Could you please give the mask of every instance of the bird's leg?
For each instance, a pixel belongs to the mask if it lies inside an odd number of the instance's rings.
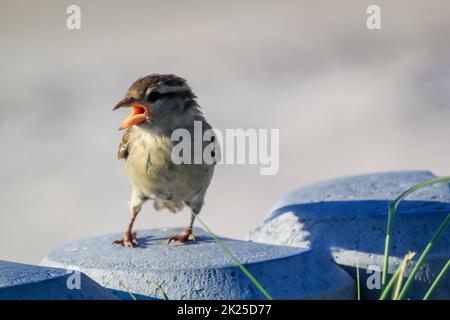
[[[171,242],[180,243],[185,243],[190,241],[195,242],[196,240],[193,234],[192,233],[193,225],[195,220],[195,216],[193,212],[191,215],[190,222],[189,226],[183,231],[181,235],[175,235],[171,237],[168,239],[168,243],[173,243]]]
[[[122,239],[113,241],[113,244],[119,245],[131,248],[138,245],[137,237],[137,233],[132,231],[135,220],[140,210],[134,209],[132,211],[132,216],[130,221],[128,225],[127,231],[124,234]]]
[[[127,247],[132,248],[138,245],[137,237],[137,233],[133,231],[133,226],[137,216],[140,211],[142,207],[142,200],[140,199],[137,201],[133,201],[133,200],[137,199],[133,196],[134,199],[132,200],[131,211],[131,219],[128,225],[127,231],[123,234],[123,239],[113,241],[113,244],[119,245]]]

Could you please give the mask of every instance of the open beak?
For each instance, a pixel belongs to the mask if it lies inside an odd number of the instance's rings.
[[[121,108],[128,107],[126,108],[131,108],[131,112],[129,116],[124,120],[120,126],[119,130],[125,129],[137,124],[144,122],[148,120],[150,116],[150,111],[148,107],[144,105],[140,104],[134,99],[130,97],[126,97],[118,103],[113,109],[114,110]]]

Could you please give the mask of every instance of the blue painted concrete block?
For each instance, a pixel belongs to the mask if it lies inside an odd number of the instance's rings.
[[[118,298],[108,290],[102,287],[84,274],[71,270],[43,267],[4,261],[0,261],[0,300],[95,300],[99,299],[104,300],[115,300]]]
[[[82,271],[107,288],[155,298],[164,298],[163,290],[170,299],[264,299],[264,296],[236,265],[202,229],[195,228],[194,233],[197,239],[196,243],[179,245],[167,244],[168,237],[182,231],[181,229],[155,229],[138,231],[139,248],[130,249],[112,245],[112,241],[120,238],[122,234],[111,234],[69,243],[52,251],[42,260],[43,265],[63,268],[73,266]],[[348,274],[335,265],[329,257],[324,257],[313,250],[282,246],[275,246],[223,238],[223,241],[271,295],[276,299],[354,299],[356,290],[354,282]]]
[[[300,188],[282,198],[275,206],[267,218],[249,233],[249,239],[263,243],[286,245],[321,250],[329,253],[338,264],[344,268],[354,277],[357,261],[362,269],[363,297],[368,298],[378,298],[380,293],[377,289],[377,274],[367,270],[382,270],[388,211],[388,204],[410,187],[431,178],[436,177],[432,173],[424,171],[411,171],[407,172],[392,172],[346,177],[324,181]],[[400,261],[408,251],[417,252],[416,261],[438,227],[450,212],[450,192],[448,184],[436,184],[411,195],[400,205],[395,219],[391,242],[390,273],[398,268]],[[418,274],[407,298],[418,299],[422,297],[450,256],[450,230],[447,230],[432,251]],[[432,295],[433,299],[450,299],[450,278],[448,274]]]

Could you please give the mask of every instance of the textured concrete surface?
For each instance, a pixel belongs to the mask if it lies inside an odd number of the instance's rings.
[[[391,172],[339,178],[321,182],[300,188],[282,198],[275,206],[267,218],[249,233],[249,239],[263,243],[287,245],[303,248],[312,248],[331,253],[335,261],[355,277],[355,266],[358,261],[361,268],[363,295],[367,298],[377,298],[380,292],[374,289],[370,290],[366,284],[366,280],[372,273],[366,272],[368,268],[378,270],[382,267],[388,209],[388,204],[409,187],[435,176],[431,172],[421,171]],[[409,251],[417,252],[414,262],[431,239],[438,227],[450,211],[450,193],[448,184],[438,184],[418,191],[410,196],[400,205],[395,218],[391,242],[390,273],[398,267],[400,259]],[[428,257],[425,264],[418,274],[410,292],[409,298],[422,298],[426,290],[449,258],[450,250],[450,230],[447,229]],[[448,274],[435,291],[432,297],[450,299],[450,278]],[[369,283],[376,283],[376,278],[371,278]]]
[[[41,263],[47,266],[62,267],[75,266],[104,286],[111,289],[130,292],[156,298],[163,298],[163,293],[154,283],[158,283],[171,299],[263,299],[264,297],[227,255],[213,241],[202,229],[196,228],[194,232],[197,238],[196,244],[174,245],[167,245],[167,238],[175,233],[179,233],[182,229],[155,229],[138,231],[139,247],[132,249],[114,246],[110,243],[122,235],[112,234],[69,243],[52,251]],[[355,295],[355,285],[351,277],[333,263],[330,257],[324,257],[313,250],[282,246],[265,245],[251,242],[228,239],[222,239],[225,243],[255,277],[275,299],[352,299]]]
[[[110,300],[118,299],[108,290],[104,288],[82,273],[78,273],[79,277],[79,283],[75,278],[75,274],[73,270],[69,270],[36,266],[4,261],[0,261],[0,300],[91,300],[95,299]]]

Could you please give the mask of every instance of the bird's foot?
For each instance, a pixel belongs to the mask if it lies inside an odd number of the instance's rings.
[[[123,239],[113,241],[113,244],[122,246],[130,248],[132,248],[139,245],[138,241],[137,240],[137,234],[136,232],[130,233],[131,232],[127,232],[125,233],[124,234]]]
[[[169,238],[168,241],[169,244],[173,242],[176,243],[182,243],[191,242],[195,242],[196,240],[193,234],[192,233],[192,229],[188,228],[189,229],[185,229],[181,235],[175,235]]]

